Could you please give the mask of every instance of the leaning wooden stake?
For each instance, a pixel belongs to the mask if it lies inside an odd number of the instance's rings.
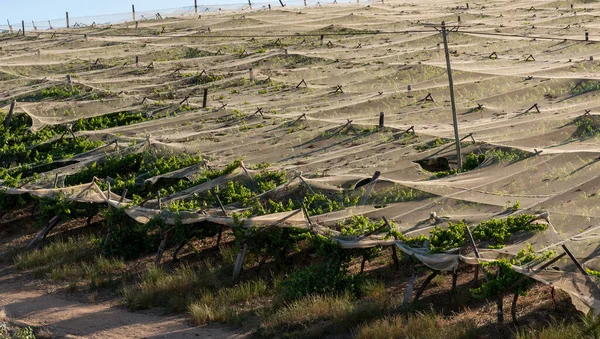
[[[304,79],[302,79],[300,83],[295,87],[298,88],[299,88],[300,85],[304,84],[305,87],[307,87],[307,85]]]
[[[11,103],[7,117],[5,118],[4,125],[5,129],[8,129],[10,123],[13,115],[16,102],[15,100],[12,100]]]
[[[424,292],[426,288],[429,284],[440,272],[441,271],[433,271],[433,273],[428,276],[419,289],[416,294],[413,302],[416,303],[420,298]]]
[[[178,261],[178,259],[177,257],[179,253],[187,243],[187,241],[182,241],[184,242],[181,242],[179,246],[178,246],[174,252],[172,257],[172,261],[174,262]]]
[[[39,242],[43,240],[52,229],[57,225],[59,221],[59,216],[55,216],[50,219],[48,223],[40,233],[31,241],[27,247],[28,248],[32,248],[36,246]]]
[[[406,290],[404,299],[402,305],[402,309],[406,310],[408,308],[408,304],[410,300],[413,290],[415,282],[417,278],[417,274],[415,273],[410,280]]]
[[[238,254],[234,267],[234,269],[232,278],[235,282],[239,277],[242,269],[243,263],[247,250],[247,243],[243,240],[242,245],[240,251]]]
[[[524,112],[525,113],[527,113],[534,109],[538,112],[536,113],[541,113],[540,111],[537,103],[536,103],[533,105]]]

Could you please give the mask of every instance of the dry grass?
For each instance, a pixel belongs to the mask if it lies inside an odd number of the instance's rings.
[[[123,293],[127,307],[131,310],[151,308],[153,306],[163,306],[174,311],[181,311],[185,310],[185,299],[194,295],[196,290],[201,284],[201,280],[200,275],[196,273],[192,267],[184,265],[169,273],[161,269],[153,267],[149,269],[143,274],[139,283],[132,287],[128,287],[123,290]],[[212,267],[206,267],[207,269],[203,274],[204,277],[213,275]]]
[[[64,263],[71,263],[80,262],[94,253],[98,247],[95,238],[87,236],[82,236],[75,238],[70,238],[66,241],[59,241],[53,242],[42,248],[19,254],[14,257],[15,264],[18,269],[27,270],[47,266],[55,266]]]
[[[445,324],[441,317],[432,313],[420,313],[422,314],[410,315],[407,318],[400,315],[376,320],[361,327],[356,332],[356,338],[360,339],[415,338],[442,339],[465,338],[477,338],[477,333],[474,323],[466,322],[454,324]]]
[[[89,281],[90,287],[92,290],[98,288],[109,286],[113,281],[113,275],[126,269],[126,264],[122,259],[108,258],[101,256],[97,256],[92,259],[91,262],[85,262],[66,264],[52,268],[50,272],[50,276],[52,280],[75,281],[82,279]]]
[[[293,337],[319,337],[329,332],[346,332],[353,327],[371,319],[383,316],[388,313],[390,307],[383,297],[379,298],[376,292],[373,296],[356,300],[349,292],[339,296],[323,295],[314,295],[305,297],[291,303],[279,309],[263,314],[263,320],[256,334],[262,337],[272,337],[276,336]],[[380,292],[378,287],[374,290]]]

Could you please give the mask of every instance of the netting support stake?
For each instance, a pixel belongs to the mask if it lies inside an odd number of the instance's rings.
[[[302,79],[296,87],[297,88],[301,87],[299,86],[303,84],[304,84],[305,87],[307,87],[307,85],[304,79]]]
[[[232,277],[232,280],[235,281],[239,278],[243,265],[243,263],[247,250],[247,244],[245,240],[245,238],[242,242],[241,248],[239,252],[234,265],[234,269]],[[247,235],[248,231],[247,228],[244,235]]]
[[[29,243],[27,247],[28,249],[32,248],[36,246],[38,242],[42,241],[53,228],[58,224],[59,220],[59,216],[56,215],[50,219],[44,229]]]
[[[14,113],[14,109],[16,104],[16,100],[12,100],[11,103],[8,114],[4,121],[4,125],[5,129],[8,129],[9,126],[13,115]]]
[[[126,187],[123,191],[119,201],[119,203],[122,203],[124,200],[128,191],[128,190]]]
[[[168,237],[168,230],[161,235],[161,240],[157,253],[154,263],[154,264],[157,268],[158,266],[159,265],[163,254],[166,247],[166,245]]]
[[[215,194],[216,197],[222,212],[223,212],[224,216],[226,216],[227,218],[228,215],[225,209],[223,204],[222,203],[222,202],[219,197],[218,194]]]
[[[400,269],[400,265],[399,260],[397,253],[396,245],[395,243],[391,246],[392,252],[392,257],[396,271]],[[393,229],[387,217],[383,216],[382,218],[385,223],[385,225],[390,233]],[[398,240],[396,235],[392,234],[395,240]]]
[[[69,15],[67,11],[66,13],[66,28],[70,28],[69,21]]]
[[[302,182],[307,187],[311,193],[312,194],[314,195],[315,193],[311,187],[304,179],[301,174],[299,175],[298,176],[298,177]]]
[[[565,244],[562,244],[561,246],[565,252],[570,258],[574,263],[580,272],[585,276],[589,276],[589,273],[585,270],[583,266],[575,257],[570,251]]]
[[[445,54],[447,70],[449,87],[451,103],[453,123],[454,134],[456,143],[457,161],[459,169],[462,170],[462,165],[461,146],[459,140],[459,134],[455,100],[453,84],[452,72],[449,52],[447,39],[448,31],[444,21],[442,21],[441,26],[441,31],[443,39]],[[431,96],[431,94],[428,95]]]
[[[408,304],[412,294],[415,282],[416,282],[417,277],[417,273],[414,273],[410,280],[406,290],[404,299],[401,307],[404,311],[408,309]]]
[[[265,119],[264,118],[263,111],[261,107],[257,107],[257,111],[251,116],[253,116],[257,114],[260,114],[261,118]]]
[[[440,272],[441,271],[434,270],[426,279],[421,286],[417,292],[413,301],[413,303],[417,303],[420,298],[424,292],[426,288],[429,284]]]
[[[207,106],[207,102],[208,88],[204,88],[203,91],[203,101],[202,108],[206,108]]]
[[[475,243],[474,239],[468,226],[466,226],[467,235],[468,237],[475,254],[476,258],[479,259],[480,255]],[[478,263],[475,268],[475,274],[474,279],[476,284],[477,283],[479,274],[479,267],[480,267],[479,263]],[[483,271],[486,281],[490,280],[489,279],[487,273],[484,269],[481,270]]]
[[[379,127],[380,129],[384,128],[384,112],[380,112],[379,119]]]
[[[178,104],[181,105],[185,102],[187,107],[188,105],[189,107],[189,96],[187,96]]]
[[[535,108],[535,111],[536,109],[537,113],[541,113],[537,103],[534,104],[534,105],[527,109],[524,113],[528,113],[529,112]]]

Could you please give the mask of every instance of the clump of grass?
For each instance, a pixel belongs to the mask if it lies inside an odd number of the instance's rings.
[[[184,311],[186,299],[191,298],[194,294],[201,281],[200,275],[196,273],[192,267],[184,265],[169,273],[162,269],[153,267],[147,270],[142,277],[140,282],[134,286],[124,288],[123,293],[127,307],[131,310],[143,309],[147,309],[153,306],[163,306],[172,311]],[[203,276],[214,276],[212,267],[207,267],[207,271],[203,272]]]
[[[585,337],[580,326],[574,323],[566,324],[568,323],[552,321],[549,326],[539,329],[523,329],[518,331],[515,335],[515,339],[536,339],[540,338],[549,339],[578,338],[583,338]],[[594,338],[591,335],[590,338]]]
[[[317,335],[321,335],[327,331],[346,331],[351,328],[366,321],[385,315],[389,309],[388,305],[380,301],[365,299],[355,300],[351,293],[347,293],[340,295],[310,295],[297,300],[277,310],[263,315],[263,321],[257,332],[258,336],[269,337],[277,336],[290,337],[308,337],[315,330],[314,325],[329,327],[329,328],[321,328]]]
[[[409,315],[407,320],[404,316],[385,317],[367,324],[357,329],[355,338],[359,339],[414,338],[442,339],[465,338],[477,338],[476,326],[470,322],[465,322],[452,325],[443,325],[440,317],[431,313],[423,313],[421,314]]]
[[[27,270],[44,266],[52,266],[62,262],[78,262],[91,255],[98,249],[98,243],[94,237],[84,236],[74,238],[70,238],[66,241],[61,241],[53,242],[42,248],[25,253],[18,254],[14,257],[14,261],[18,269],[23,270]]]
[[[214,293],[206,291],[199,301],[192,303],[189,307],[189,312],[193,322],[197,325],[202,325],[211,322],[222,322],[234,325],[240,325],[243,323],[244,307],[236,307],[236,305],[249,303],[250,301],[261,297],[267,294],[268,290],[267,285],[263,280],[260,279],[241,283],[233,287],[218,290],[218,292]]]
[[[95,289],[109,286],[113,280],[114,274],[125,269],[126,266],[124,260],[117,258],[107,258],[103,256],[98,256],[93,258],[90,262],[72,263],[58,266],[50,270],[50,278],[54,280],[75,281],[83,279],[90,281],[90,289],[94,290]]]

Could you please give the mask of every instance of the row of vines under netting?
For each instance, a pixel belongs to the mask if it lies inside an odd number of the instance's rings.
[[[329,184],[271,168],[270,164],[259,164],[246,168],[239,159],[219,169],[213,168],[200,155],[170,154],[159,151],[148,142],[140,147],[130,143],[121,151],[101,152],[90,161],[63,177],[63,187],[51,189],[34,188],[35,183],[43,172],[56,173],[66,164],[53,158],[62,160],[103,147],[106,143],[71,134],[64,126],[50,127],[36,133],[28,133],[27,128],[30,123],[26,116],[16,116],[6,127],[0,126],[0,137],[3,141],[1,172],[5,192],[0,194],[0,209],[4,213],[30,204],[42,231],[32,244],[36,245],[58,224],[81,218],[89,225],[96,215],[103,215],[103,236],[99,243],[103,255],[130,260],[156,252],[156,263],[160,264],[163,251],[174,248],[174,259],[185,244],[216,237],[219,244],[224,230],[231,231],[239,258],[233,277],[238,276],[245,255],[258,259],[259,267],[268,261],[284,273],[296,269],[286,280],[287,298],[346,289],[361,277],[365,264],[383,255],[385,246],[391,246],[397,262],[396,248],[423,261],[424,256],[437,260],[438,256],[452,255],[457,264],[427,266],[434,269],[433,277],[440,270],[457,271],[459,253],[466,253],[471,236],[479,249],[501,249],[516,236],[521,239],[547,228],[547,223],[539,222],[537,215],[517,214],[519,205],[508,207],[506,217],[479,222],[470,229],[465,221],[449,222],[445,228],[434,218],[425,232],[403,234],[394,222],[362,215],[360,207],[380,209],[409,202],[427,202],[441,197],[376,177],[337,184]],[[517,296],[524,293],[531,281],[513,270],[513,265],[519,266],[543,262],[554,254],[550,251],[537,253],[527,244],[522,250],[504,259],[490,260],[483,264],[486,282],[472,292],[478,297],[496,296],[511,292]],[[148,117],[139,112],[123,112],[114,115],[80,120],[73,124],[72,132],[95,130],[147,121]],[[485,153],[480,150],[478,154],[468,154],[465,170],[474,170],[488,158],[496,159],[502,151],[494,150]],[[350,274],[349,266],[353,259],[362,259],[359,275]],[[308,252],[308,263],[295,262],[291,254],[300,251]],[[455,172],[433,171],[432,179],[454,174]],[[101,199],[87,199],[84,193],[92,189]],[[515,153],[513,161],[520,161],[525,155]]]
[[[392,245],[395,253],[396,243],[432,254],[457,253],[457,249],[468,245],[466,222],[450,223],[447,228],[436,226],[428,232],[413,236],[402,235],[392,221],[371,219],[361,215],[349,215],[340,221],[326,222],[326,227],[311,227],[312,221],[327,213],[347,210],[360,205],[368,205],[380,208],[399,203],[432,199],[433,195],[388,182],[375,180],[362,186],[338,189],[334,186],[313,185],[301,177],[290,180],[286,172],[270,169],[267,164],[260,164],[246,169],[241,162],[237,161],[219,170],[198,167],[197,173],[187,178],[164,178],[149,183],[146,179],[201,164],[203,159],[198,156],[158,156],[150,151],[111,156],[65,179],[66,187],[97,181],[100,190],[119,195],[125,193],[133,197],[124,204],[110,207],[103,203],[93,203],[71,200],[62,193],[64,189],[56,189],[51,196],[41,197],[27,194],[19,195],[1,194],[2,210],[9,210],[35,199],[39,210],[37,216],[41,227],[54,217],[63,222],[77,218],[87,218],[88,223],[97,214],[103,214],[106,237],[100,241],[104,255],[132,259],[159,251],[158,258],[167,247],[176,248],[174,258],[183,246],[191,241],[217,237],[220,241],[225,224],[208,220],[192,223],[183,223],[179,213],[190,211],[208,215],[230,216],[234,221],[231,228],[236,248],[260,259],[259,266],[270,260],[282,271],[294,267],[290,254],[302,249],[313,254],[311,262],[289,278],[289,299],[316,292],[325,292],[347,287],[355,277],[349,273],[348,266],[353,258],[362,258],[361,273],[366,263],[382,255],[384,246]],[[470,231],[479,248],[502,248],[514,235],[542,231],[548,226],[544,223],[537,223],[535,215],[518,215],[481,222]],[[539,254],[528,247],[512,258],[493,261],[483,265],[488,269],[494,266],[501,274],[495,275],[473,293],[483,297],[506,293],[504,289],[515,283],[518,293],[523,293],[530,280],[521,280],[521,275],[512,270],[512,265],[522,265],[551,256],[550,252]],[[303,213],[308,226],[294,225],[283,228],[282,217],[276,217],[264,227],[248,227],[245,222],[255,217],[298,210]],[[139,223],[126,212],[137,207],[155,211],[146,223]],[[343,248],[338,240],[359,242],[367,239],[374,241],[363,248]],[[94,178],[104,178],[116,172],[116,177],[99,181]]]

